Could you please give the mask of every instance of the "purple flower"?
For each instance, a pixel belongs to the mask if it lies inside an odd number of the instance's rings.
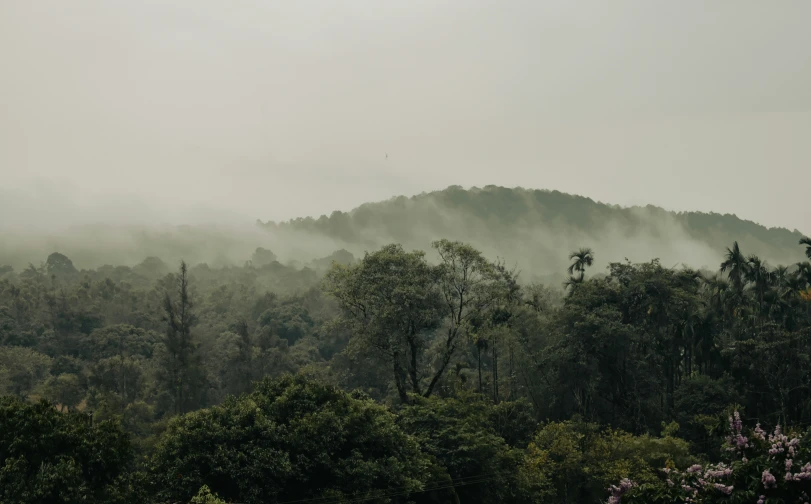
[[[608,504],[620,504],[622,495],[624,495],[627,491],[636,486],[636,483],[627,478],[620,481],[619,487],[614,485],[609,488],[611,495],[608,500]]]
[[[713,487],[717,489],[726,495],[730,495],[732,492],[734,487],[732,486],[727,486],[719,483],[715,483]]]
[[[766,489],[771,488],[776,488],[776,480],[774,476],[770,472],[767,468],[762,474],[762,483]]]
[[[713,469],[708,468],[704,476],[706,478],[722,478],[729,477],[732,473],[732,469],[723,465],[724,464],[720,464]]]

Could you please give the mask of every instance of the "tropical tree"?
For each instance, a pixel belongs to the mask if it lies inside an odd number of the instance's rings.
[[[750,282],[755,293],[756,311],[756,317],[759,322],[764,309],[764,298],[767,292],[772,286],[771,281],[773,277],[765,262],[761,261],[756,255],[750,255],[747,259],[747,266],[745,272],[745,279]]]
[[[588,248],[581,248],[576,251],[573,251],[569,256],[569,258],[572,262],[566,271],[571,275],[577,273],[578,283],[583,281],[586,268],[593,265],[594,257],[592,249]]]
[[[805,245],[806,247],[805,253],[807,257],[811,260],[811,238],[807,237],[803,237],[799,242],[800,245]]]
[[[727,274],[737,294],[742,293],[749,266],[747,259],[741,251],[738,242],[735,241],[732,247],[726,249],[724,260],[721,264],[720,271]]]

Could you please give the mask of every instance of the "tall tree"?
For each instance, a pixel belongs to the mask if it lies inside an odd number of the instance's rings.
[[[747,259],[741,251],[738,242],[734,241],[732,248],[728,248],[720,267],[720,271],[727,274],[736,292],[740,295],[743,291],[744,281],[746,277],[748,269],[748,263]]]
[[[371,349],[390,366],[399,398],[403,402],[407,402],[409,393],[430,395],[433,385],[425,391],[422,376],[427,371],[424,359],[425,351],[430,342],[433,330],[438,329],[442,316],[440,309],[440,293],[437,282],[438,270],[426,262],[423,252],[407,252],[399,245],[392,244],[366,255],[357,265],[351,266],[334,265],[325,278],[325,290],[337,299],[344,313],[344,321],[351,325],[355,335],[350,341],[351,348],[362,352]]]
[[[755,255],[750,255],[747,260],[746,278],[751,284],[754,290],[757,309],[756,310],[756,320],[760,323],[762,313],[764,310],[764,298],[771,285],[770,281],[772,276],[765,263],[760,258]]]
[[[440,292],[443,300],[442,309],[447,320],[447,329],[440,345],[439,361],[426,391],[426,398],[430,395],[447,367],[460,343],[462,335],[467,333],[478,320],[480,314],[488,312],[496,307],[499,301],[517,293],[517,287],[514,272],[486,260],[480,252],[468,244],[442,239],[432,244],[440,256],[439,274],[438,279]]]
[[[189,278],[187,264],[182,260],[179,273],[175,279],[175,298],[167,291],[164,297],[164,319],[167,325],[164,341],[167,352],[164,372],[166,384],[172,399],[172,405],[175,414],[185,413],[194,407],[196,395],[200,392],[200,380],[199,357],[197,353],[198,346],[192,334],[192,328],[197,322],[197,317],[193,310],[194,306],[189,287]]]
[[[593,265],[594,257],[592,249],[588,248],[580,248],[580,249],[571,253],[569,257],[572,262],[567,270],[570,275],[571,275],[577,272],[580,280],[582,281],[584,277],[585,269]]]
[[[564,288],[570,289],[583,282],[585,277],[585,272],[586,268],[592,266],[594,259],[594,255],[592,249],[588,248],[581,248],[570,253],[569,258],[572,261],[570,265],[567,269],[569,276],[564,283]]]

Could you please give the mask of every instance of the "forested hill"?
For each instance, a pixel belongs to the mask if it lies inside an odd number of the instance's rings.
[[[730,215],[696,212],[676,213],[652,206],[627,208],[601,203],[585,197],[553,191],[491,186],[466,190],[456,185],[443,190],[407,197],[403,196],[380,202],[364,204],[349,212],[334,212],[328,217],[296,219],[282,223],[268,222],[261,225],[286,236],[288,230],[337,241],[333,248],[345,248],[355,253],[371,250],[390,242],[402,243],[407,249],[428,249],[432,240],[442,237],[468,242],[492,256],[499,256],[528,270],[543,275],[559,271],[567,264],[569,251],[585,245],[595,250],[598,266],[627,258],[635,262],[657,257],[665,264],[685,263],[695,267],[716,267],[727,247],[737,240],[743,248],[774,264],[791,264],[803,258],[797,243],[803,234],[782,228],[770,228]]]
[[[334,258],[344,263],[391,243],[401,243],[406,250],[419,249],[432,254],[431,241],[443,238],[467,242],[489,257],[499,258],[520,268],[522,281],[562,282],[570,252],[584,246],[595,250],[595,273],[607,272],[606,265],[626,259],[641,263],[657,257],[667,268],[681,263],[697,268],[717,269],[727,248],[737,240],[742,249],[765,260],[772,266],[794,264],[804,259],[798,243],[801,233],[780,228],[768,228],[732,215],[670,212],[654,206],[625,208],[555,191],[516,189],[491,186],[466,190],[456,186],[439,191],[364,204],[353,210],[314,218],[300,218],[280,223],[237,222],[227,225],[101,224],[79,225],[60,231],[29,230],[22,232],[0,228],[0,267],[7,265],[20,272],[30,264],[39,265],[52,251],[67,255],[78,268],[96,269],[105,265],[134,267],[148,257],[158,257],[169,265],[184,260],[192,265],[204,263],[214,267],[243,265],[259,246],[270,251],[285,266],[326,269]]]

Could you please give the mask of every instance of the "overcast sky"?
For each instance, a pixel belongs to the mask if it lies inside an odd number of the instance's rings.
[[[729,212],[758,222],[811,232],[811,0],[593,0],[233,0],[1,0],[0,5],[0,194],[17,218],[70,219],[67,207],[82,206],[86,218],[168,208],[173,219],[187,219],[190,211],[207,218],[220,209],[247,219],[280,219],[350,209],[363,202],[447,187],[497,185],[557,189],[623,205],[652,203],[669,209]]]

